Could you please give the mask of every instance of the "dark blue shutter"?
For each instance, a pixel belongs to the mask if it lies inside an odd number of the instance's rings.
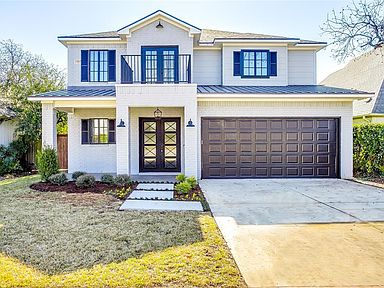
[[[116,125],[115,120],[116,119],[109,119],[108,122],[108,143],[116,143],[115,130]]]
[[[90,140],[89,133],[90,128],[89,125],[89,120],[87,119],[82,119],[81,122],[81,131],[82,129],[81,135],[82,133],[81,139],[81,143],[84,144],[89,144],[89,138]]]
[[[277,52],[270,52],[270,76],[277,76]]]
[[[81,82],[87,82],[89,81],[88,74],[89,76],[88,70],[89,72],[89,66],[88,68],[89,62],[89,51],[87,50],[81,50]]]
[[[115,82],[116,80],[116,51],[114,50],[109,50],[108,53],[108,81],[111,82]]]
[[[240,67],[240,56],[241,52],[239,51],[234,51],[233,54],[233,75],[236,76],[241,76]]]

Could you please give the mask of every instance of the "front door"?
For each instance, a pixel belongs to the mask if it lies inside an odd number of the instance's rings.
[[[142,81],[145,83],[178,83],[178,47],[170,47],[154,46],[152,47],[142,47]]]
[[[180,172],[181,161],[180,160],[180,118],[163,118],[159,119],[151,118],[139,118],[140,123],[139,127],[140,135],[140,172]]]

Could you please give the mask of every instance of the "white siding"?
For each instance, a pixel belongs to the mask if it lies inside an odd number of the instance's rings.
[[[90,43],[86,45],[68,45],[68,86],[106,86],[110,85],[112,86],[116,83],[120,83],[120,62],[121,56],[126,54],[126,44],[97,44],[91,45]],[[81,50],[116,50],[116,82],[81,82]]]
[[[0,145],[4,145],[7,146],[8,144],[14,140],[14,135],[16,127],[16,124],[14,120],[6,120],[8,121],[0,122]]]
[[[288,51],[288,79],[289,85],[316,85],[317,80],[316,77],[316,51]]]
[[[199,85],[221,85],[222,77],[221,71],[222,71],[221,61],[222,57],[221,54],[221,50],[194,50],[194,59],[193,66],[194,76],[193,78],[195,83]]]
[[[198,102],[198,132],[199,142],[201,142],[201,117],[289,117],[340,117],[340,154],[341,178],[352,178],[353,175],[352,170],[353,165],[352,158],[352,102],[273,102],[223,102]],[[198,175],[201,176],[201,146],[198,144]]]
[[[106,118],[115,119],[115,109],[75,109],[75,114],[68,114],[68,172],[71,173],[75,171],[84,171],[90,173],[116,173],[116,144],[87,144],[85,145],[81,144],[81,119],[98,118]]]
[[[246,86],[285,86],[288,84],[287,67],[287,47],[275,47],[267,46],[263,47],[241,46],[223,46],[223,85]],[[239,76],[233,76],[233,51],[241,51],[242,49],[245,50],[249,49],[252,50],[268,50],[277,52],[277,76],[272,76],[269,78],[264,79],[252,78],[242,78]]]

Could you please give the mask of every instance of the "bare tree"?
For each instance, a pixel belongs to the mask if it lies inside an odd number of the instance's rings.
[[[331,44],[334,57],[340,61],[344,61],[347,57],[354,56],[365,51],[379,47],[384,44],[384,0],[374,0],[370,1],[362,0],[354,1],[339,12],[333,11],[327,15],[327,19],[321,28],[324,34],[328,35],[332,40]]]

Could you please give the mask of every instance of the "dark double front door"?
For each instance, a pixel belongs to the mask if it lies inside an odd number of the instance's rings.
[[[140,146],[140,172],[180,172],[180,118],[163,118],[159,119],[151,118],[139,118]]]

